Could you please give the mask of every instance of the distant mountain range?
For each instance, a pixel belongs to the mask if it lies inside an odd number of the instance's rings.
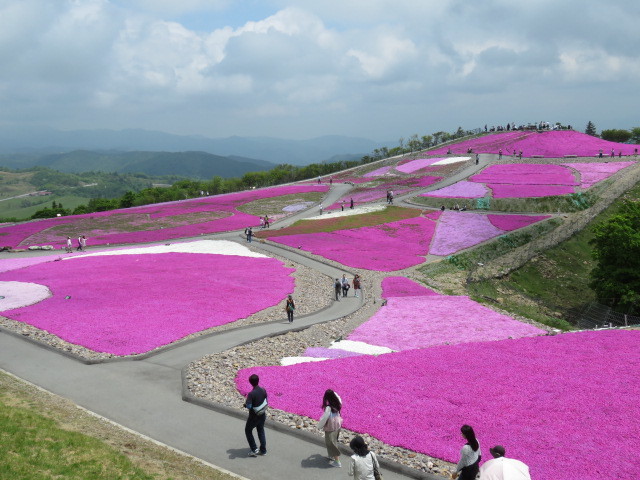
[[[244,159],[257,159],[275,164],[287,163],[294,165],[304,165],[326,161],[332,158],[360,158],[383,145],[367,139],[339,136],[326,136],[305,140],[290,140],[265,137],[244,137],[212,138],[201,136],[186,136],[139,129],[113,130],[90,130],[62,131],[44,127],[13,127],[1,126],[0,131],[0,154],[14,154],[19,153],[33,155],[70,153],[77,150],[96,151],[141,152],[203,152],[222,157],[244,157]]]
[[[0,155],[0,165],[14,169],[28,168],[34,166],[41,166],[66,173],[95,172],[144,173],[153,176],[176,175],[190,178],[207,179],[217,175],[224,178],[239,177],[248,172],[267,170],[277,166],[273,163],[265,161],[233,156],[224,157],[204,152],[150,152],[146,151],[124,152],[76,150],[67,153],[49,154],[22,154]]]

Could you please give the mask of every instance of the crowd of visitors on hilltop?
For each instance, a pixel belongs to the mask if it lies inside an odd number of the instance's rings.
[[[533,123],[516,125],[516,122],[507,123],[506,126],[501,125],[488,127],[486,123],[484,127],[484,132],[500,132],[511,131],[534,130],[544,131],[545,130],[573,130],[571,125],[564,126],[558,123],[554,124],[548,122],[542,121],[537,123]]]

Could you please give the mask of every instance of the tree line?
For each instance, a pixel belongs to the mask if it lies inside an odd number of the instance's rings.
[[[586,124],[585,133],[589,135],[599,137],[605,140],[620,143],[625,143],[630,141],[635,144],[640,144],[640,127],[634,127],[628,130],[624,129],[607,129],[601,131],[600,135],[597,134],[596,126],[590,121]]]

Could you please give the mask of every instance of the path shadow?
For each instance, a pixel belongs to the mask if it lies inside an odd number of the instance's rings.
[[[327,457],[320,454],[314,454],[301,461],[301,467],[304,468],[330,469],[335,468],[330,465]]]

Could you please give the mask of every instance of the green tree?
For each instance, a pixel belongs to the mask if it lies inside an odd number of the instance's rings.
[[[588,121],[587,126],[586,124],[585,132],[587,135],[596,136],[597,136],[596,127],[591,121]]]
[[[613,216],[607,221],[596,226],[594,232],[594,237],[590,242],[593,247],[593,256],[596,261],[596,265],[591,274],[590,286],[595,292],[599,301],[625,313],[640,313],[640,202],[625,202],[619,213]]]
[[[609,141],[622,143],[626,142],[631,138],[632,134],[630,131],[622,129],[609,129],[607,130],[602,130],[601,134],[601,138]]]
[[[636,144],[640,144],[640,127],[635,127],[631,129],[631,134],[632,134],[631,138],[632,142]]]

